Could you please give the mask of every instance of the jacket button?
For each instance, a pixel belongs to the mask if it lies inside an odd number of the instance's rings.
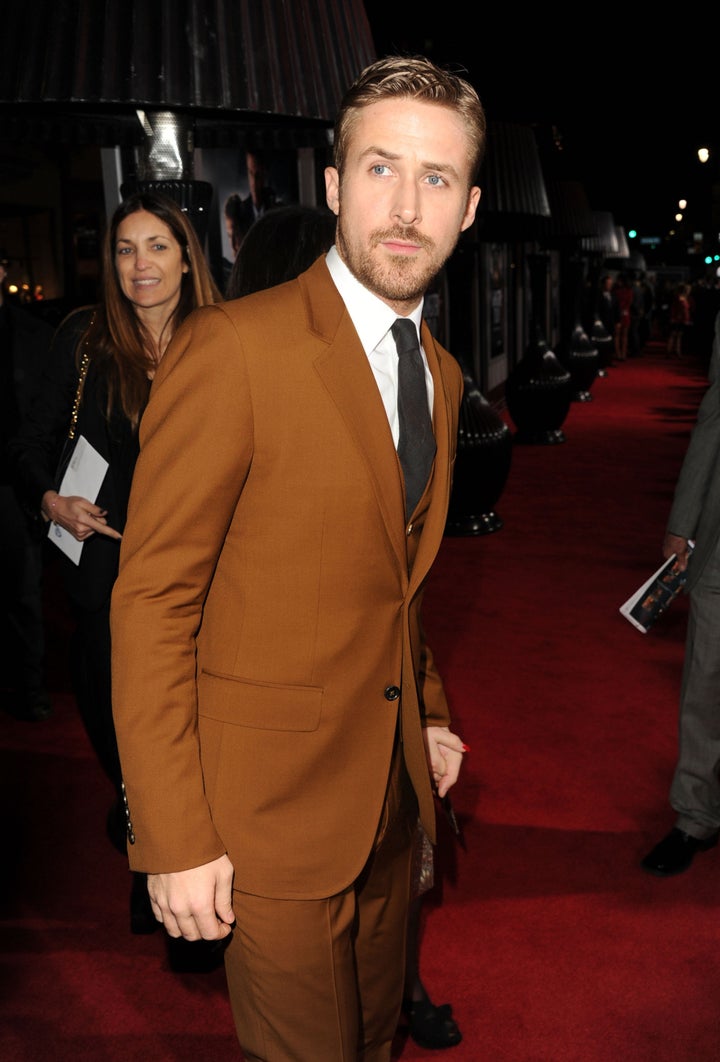
[[[392,685],[387,687],[384,691],[384,696],[388,701],[392,701],[397,700],[400,696],[400,689],[396,686]]]

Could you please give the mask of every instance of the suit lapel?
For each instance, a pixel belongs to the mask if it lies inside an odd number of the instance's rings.
[[[392,549],[405,569],[404,512],[400,467],[384,407],[369,362],[361,345],[351,319],[322,258],[299,278],[305,302],[309,329],[325,342],[326,347],[315,360],[315,369],[342,417],[364,460],[384,521]]]
[[[384,407],[369,363],[348,313],[333,283],[323,259],[319,259],[299,280],[306,307],[308,329],[325,342],[326,348],[315,361],[315,368],[344,420],[364,459],[384,520],[390,542],[404,572],[407,562],[404,507],[400,467]],[[427,325],[423,324],[422,338],[434,384],[433,423],[437,447],[431,496],[422,537],[413,569],[411,585],[418,585],[427,574],[443,534],[450,488],[448,472],[452,424],[450,401],[443,379],[441,357]]]

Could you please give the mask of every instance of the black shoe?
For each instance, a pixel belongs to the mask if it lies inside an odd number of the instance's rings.
[[[681,873],[689,868],[696,853],[706,851],[718,844],[720,831],[717,831],[709,837],[704,839],[696,838],[677,828],[673,828],[651,851],[642,861],[641,865],[643,869],[657,876],[666,877]]]
[[[452,1007],[448,1004],[436,1006],[428,999],[416,1001],[404,999],[402,1003],[402,1011],[408,1021],[408,1032],[417,1045],[426,1049],[443,1049],[458,1045],[463,1039],[458,1027],[452,1016]]]
[[[153,933],[160,927],[161,923],[157,921],[153,913],[147,888],[147,874],[134,872],[132,876],[132,883],[130,901],[130,925],[131,933],[138,935],[145,935]]]
[[[20,718],[30,721],[43,721],[49,718],[52,714],[52,707],[49,695],[45,693],[41,693],[27,698],[22,708]]]

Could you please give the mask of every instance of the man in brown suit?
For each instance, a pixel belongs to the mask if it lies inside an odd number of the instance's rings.
[[[420,615],[423,587],[443,537],[455,450],[463,373],[422,322],[423,294],[474,217],[481,190],[474,183],[485,142],[484,109],[470,85],[424,59],[389,58],[367,67],[346,94],[336,123],[333,166],[326,170],[327,202],[338,218],[335,246],[295,281],[190,315],[163,357],[141,428],[141,441],[112,612],[114,710],[126,789],[130,866],[148,873],[153,911],[172,937],[229,941],[224,957],[236,1028],[246,1062],[388,1062],[402,996],[411,850],[418,813],[431,839],[435,836],[433,788],[442,797],[457,779],[465,746],[451,730],[442,684],[424,639]],[[391,328],[398,317],[409,319],[420,339],[436,453],[423,494],[408,514],[398,451],[398,356]]]

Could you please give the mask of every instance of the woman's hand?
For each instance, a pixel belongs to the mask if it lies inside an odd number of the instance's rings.
[[[450,731],[448,727],[429,726],[423,730],[428,764],[433,784],[441,798],[445,796],[458,779],[464,755],[470,749],[458,736]]]
[[[63,496],[54,491],[47,491],[43,496],[41,508],[46,520],[60,526],[74,537],[77,541],[82,542],[96,533],[118,540],[122,538],[121,534],[107,524],[106,511],[85,498],[77,496]]]

